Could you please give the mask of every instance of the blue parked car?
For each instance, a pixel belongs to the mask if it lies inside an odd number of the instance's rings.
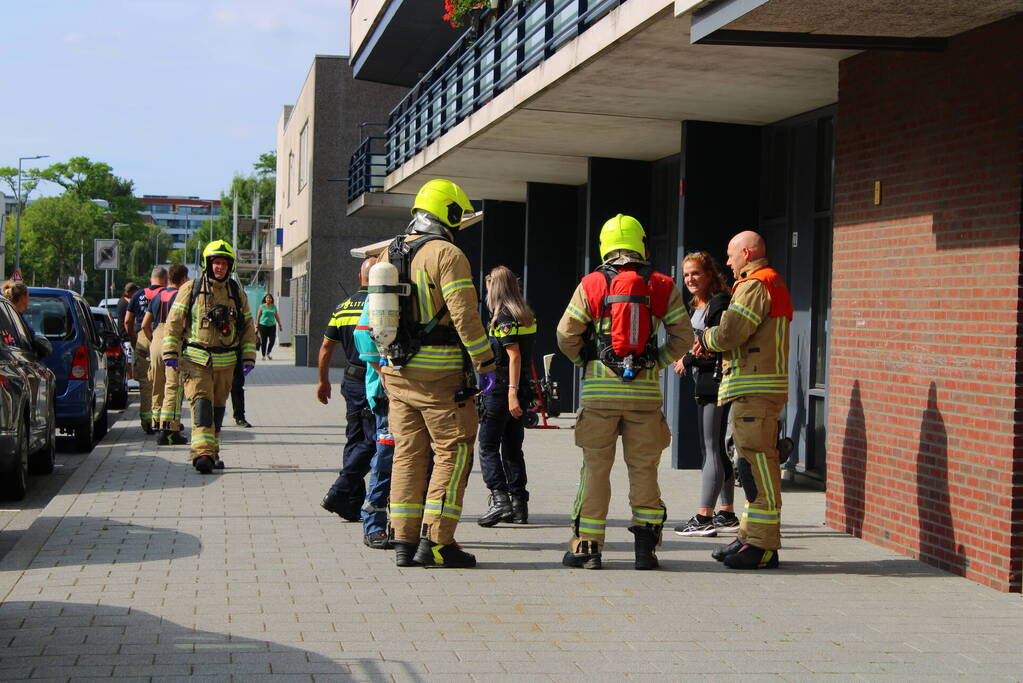
[[[104,338],[108,333],[99,333],[94,324],[89,304],[75,292],[63,289],[30,287],[29,307],[24,313],[25,321],[52,343],[52,353],[44,360],[56,378],[56,420],[58,429],[63,433],[73,435],[77,451],[87,452],[106,434],[108,424],[107,409],[108,385],[106,349],[116,341]]]

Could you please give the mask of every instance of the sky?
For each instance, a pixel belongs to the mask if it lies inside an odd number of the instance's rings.
[[[249,174],[259,154],[275,149],[276,125],[283,105],[295,102],[315,54],[348,54],[348,0],[48,0],[39,2],[4,2],[0,14],[4,37],[0,44],[0,88],[6,94],[0,112],[0,166],[18,166],[18,157],[47,153],[51,158],[24,162],[22,168],[41,167],[79,155],[111,165],[115,175],[133,180],[137,194],[183,195],[217,199],[236,173]],[[42,182],[36,196],[59,193],[57,186]]]

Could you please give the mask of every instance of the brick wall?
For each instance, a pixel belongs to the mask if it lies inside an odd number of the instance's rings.
[[[833,297],[828,432],[827,524],[1003,591],[1020,591],[1023,538],[1023,441],[1020,428],[1021,178],[1023,103],[1019,79],[1023,69],[1023,15],[953,37],[944,53],[863,53],[841,62],[837,119]],[[874,181],[882,181],[882,204],[874,206]]]

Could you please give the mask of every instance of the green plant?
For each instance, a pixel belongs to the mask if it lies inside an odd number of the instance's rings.
[[[462,26],[466,17],[471,11],[482,9],[490,3],[486,0],[444,0],[444,5],[445,13],[442,18],[455,28]]]

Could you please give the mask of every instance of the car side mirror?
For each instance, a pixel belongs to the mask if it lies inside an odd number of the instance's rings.
[[[39,359],[42,360],[52,353],[52,344],[47,338],[41,335],[34,335],[32,342],[32,346]]]

